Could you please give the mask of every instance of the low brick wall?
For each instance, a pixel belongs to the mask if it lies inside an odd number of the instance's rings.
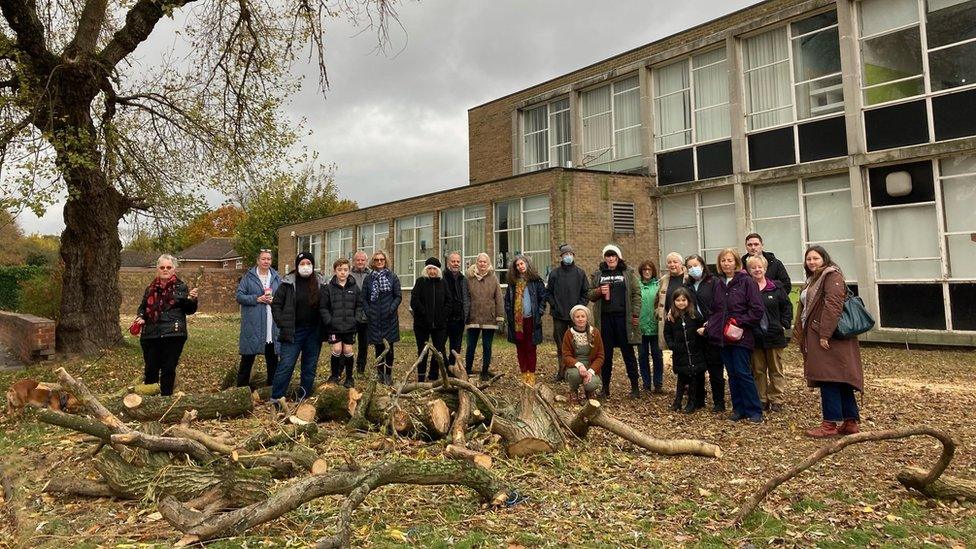
[[[239,309],[235,295],[239,281],[246,271],[226,269],[202,269],[193,268],[188,270],[180,269],[177,276],[191,287],[199,287],[199,305],[198,312],[207,313],[237,313]],[[146,288],[155,276],[155,269],[147,268],[122,268],[119,273],[119,284],[122,295],[122,304],[121,309],[123,318],[129,318],[125,315],[134,315],[140,303]]]
[[[50,359],[55,354],[55,321],[32,315],[0,311],[0,340],[24,363]]]

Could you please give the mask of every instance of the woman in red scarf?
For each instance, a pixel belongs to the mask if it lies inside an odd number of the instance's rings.
[[[147,288],[138,310],[135,324],[141,328],[140,341],[145,362],[144,383],[148,384],[159,383],[161,395],[171,395],[174,387],[176,368],[187,338],[186,315],[195,313],[197,309],[197,288],[189,290],[186,284],[176,276],[176,260],[172,255],[162,254],[157,261],[157,276]]]

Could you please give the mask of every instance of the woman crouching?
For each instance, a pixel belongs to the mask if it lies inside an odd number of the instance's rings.
[[[602,380],[599,374],[604,360],[604,349],[600,330],[593,326],[590,309],[583,305],[576,305],[571,309],[570,314],[573,324],[571,328],[564,335],[561,348],[563,353],[562,360],[565,371],[565,377],[569,387],[569,400],[571,404],[579,404],[579,388],[582,384],[587,399],[594,398],[598,391],[602,390]]]

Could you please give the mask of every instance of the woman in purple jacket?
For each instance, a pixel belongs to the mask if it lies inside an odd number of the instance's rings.
[[[706,325],[709,341],[720,348],[722,360],[728,372],[730,397],[732,402],[733,412],[729,419],[736,421],[746,419],[754,423],[762,423],[762,406],[751,370],[751,356],[755,341],[754,330],[758,329],[765,310],[758,287],[743,269],[739,255],[735,249],[727,248],[720,252],[717,259],[718,272],[711,313]]]

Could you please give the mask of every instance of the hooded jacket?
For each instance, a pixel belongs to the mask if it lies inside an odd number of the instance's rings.
[[[414,318],[414,323],[425,327],[431,330],[445,329],[448,321],[452,314],[453,300],[449,298],[447,283],[442,276],[442,272],[440,268],[433,265],[426,265],[424,269],[424,275],[417,279],[411,293],[410,305]],[[429,276],[426,271],[431,268],[437,269],[437,274],[433,277]]]
[[[350,275],[347,279],[345,286],[340,286],[337,277],[333,276],[329,282],[321,286],[319,297],[319,310],[324,329],[328,334],[349,334],[357,331],[357,324],[364,320],[362,293],[354,278]]]
[[[633,345],[640,344],[642,340],[640,327],[632,322],[633,317],[639,319],[641,308],[641,296],[640,283],[634,270],[628,266],[620,258],[619,265],[623,272],[626,295],[625,302],[625,318],[628,331],[628,343]],[[591,276],[589,295],[589,299],[592,303],[592,308],[595,326],[601,328],[601,318],[602,304],[604,300],[603,293],[599,293],[600,281],[602,273],[609,268],[606,262],[601,262],[599,268]]]
[[[298,276],[295,271],[291,271],[282,279],[281,284],[273,295],[272,308],[272,316],[280,331],[279,336],[280,341],[294,342],[296,323],[296,291],[295,286]],[[317,271],[313,273],[319,286],[325,283],[324,276]],[[320,333],[320,338],[324,338],[324,333],[321,329],[320,315],[313,315]]]
[[[768,326],[765,333],[756,332],[756,348],[770,349],[775,348],[785,348],[788,344],[787,334],[791,326],[793,307],[787,292],[779,283],[771,279],[767,279],[765,287],[760,289],[760,294],[765,310]]]
[[[693,376],[703,373],[707,368],[706,356],[705,352],[706,342],[704,337],[699,335],[697,331],[703,324],[702,317],[697,317],[680,316],[674,320],[666,320],[662,331],[669,348],[672,352],[672,367],[675,374],[687,376]]]
[[[264,295],[264,288],[257,271],[257,267],[251,267],[240,280],[236,293],[236,299],[240,306],[241,321],[239,341],[239,353],[243,355],[252,355],[263,354],[265,350],[268,317],[267,313],[271,306],[267,304],[257,302],[257,298]],[[275,269],[269,268],[269,283],[273,295],[281,283],[281,278]],[[281,349],[278,343],[279,329],[272,319],[272,340],[275,344],[276,351]]]

